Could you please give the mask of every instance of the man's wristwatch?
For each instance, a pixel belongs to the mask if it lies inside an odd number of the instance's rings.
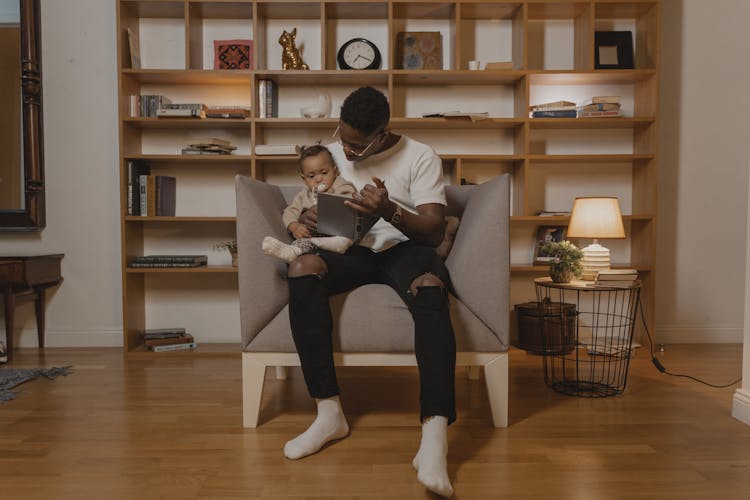
[[[400,206],[401,205],[396,204],[396,208],[391,216],[388,220],[389,223],[395,226],[399,224],[401,222],[402,218],[402,210]]]

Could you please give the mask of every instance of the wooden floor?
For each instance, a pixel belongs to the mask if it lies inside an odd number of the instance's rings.
[[[260,428],[246,430],[241,427],[240,355],[137,355],[125,361],[119,349],[48,349],[44,355],[32,349],[20,349],[10,367],[75,366],[75,374],[52,381],[42,379],[23,384],[16,400],[0,405],[0,499],[279,498],[433,498],[419,486],[410,463],[419,443],[416,370],[353,368],[339,370],[344,404],[352,430],[351,436],[306,459],[294,462],[283,459],[282,444],[305,428],[314,414],[299,371],[291,371],[288,381],[267,380]],[[602,399],[583,399],[554,393],[544,385],[540,358],[515,350],[511,352],[510,428],[492,429],[483,381],[468,380],[463,372],[457,375],[458,422],[449,428],[449,473],[458,499],[492,498],[617,499],[750,498],[750,427],[731,418],[733,388],[715,389],[657,373],[642,349],[632,362],[628,387],[623,395]],[[661,359],[670,371],[690,373],[717,382],[733,381],[741,371],[741,345],[668,346]]]

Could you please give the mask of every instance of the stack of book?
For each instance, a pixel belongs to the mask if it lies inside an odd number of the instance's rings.
[[[537,217],[538,216],[546,217],[559,216],[570,216],[572,212],[568,211],[564,211],[546,210],[540,210],[536,212]]]
[[[594,282],[594,286],[625,288],[630,288],[634,282],[638,280],[638,272],[634,269],[612,269],[604,271],[599,271]]]
[[[163,254],[161,255],[151,255],[137,256],[130,262],[129,267],[134,268],[190,268],[207,266],[207,255],[173,255]]]
[[[549,102],[530,106],[529,113],[530,118],[577,118],[577,110],[576,103],[569,101],[562,100],[560,101]]]
[[[192,350],[196,348],[197,344],[192,335],[186,333],[185,328],[146,329],[143,334],[144,343],[151,351],[158,352]]]
[[[193,118],[206,119],[206,105],[199,103],[162,103],[155,115],[160,118]]]
[[[159,109],[172,104],[170,99],[162,95],[130,95],[130,117],[156,117]]]
[[[579,118],[600,117],[617,117],[622,116],[621,105],[621,96],[596,96],[592,98],[592,102],[577,108]]]
[[[267,118],[278,117],[278,91],[276,83],[272,80],[264,79],[259,81],[258,85],[259,91],[259,118]]]
[[[213,119],[243,119],[251,117],[251,107],[247,106],[240,106],[228,105],[226,106],[211,106],[206,109],[206,118]]]
[[[149,165],[136,161],[128,161],[128,183],[127,192],[128,196],[127,211],[128,215],[143,216],[175,216],[176,210],[176,178],[172,176],[151,175]]]
[[[195,143],[190,144],[181,150],[183,155],[227,155],[238,148],[229,141],[217,138],[211,138]]]

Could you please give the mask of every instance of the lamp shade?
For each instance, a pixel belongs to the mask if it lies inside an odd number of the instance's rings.
[[[614,197],[582,197],[575,199],[567,232],[567,237],[582,238],[626,238],[618,199]]]

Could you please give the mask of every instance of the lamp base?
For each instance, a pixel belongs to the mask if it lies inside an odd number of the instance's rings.
[[[581,261],[583,269],[581,279],[584,280],[591,281],[595,280],[600,271],[605,271],[610,269],[610,251],[595,241],[595,242],[582,249],[584,255],[582,261]]]

